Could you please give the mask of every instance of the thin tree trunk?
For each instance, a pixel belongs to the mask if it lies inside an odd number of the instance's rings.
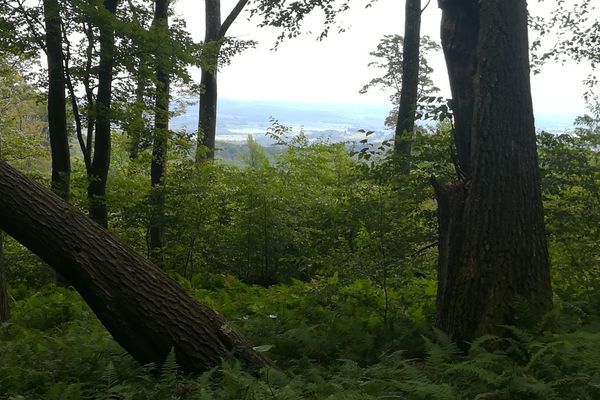
[[[10,318],[10,310],[8,298],[7,282],[6,277],[5,263],[4,252],[4,234],[2,230],[0,230],[0,322],[7,322]],[[0,162],[2,159],[2,139],[0,136]]]
[[[255,367],[268,366],[268,361],[253,350],[249,343],[218,313],[194,300],[180,285],[168,277],[159,269],[97,224],[73,209],[66,203],[4,162],[0,162],[0,227],[54,268],[72,284],[112,335],[127,351],[141,363],[161,363],[173,348],[179,364],[186,372],[204,371],[220,364],[223,358],[233,354]]]
[[[130,139],[130,144],[129,155],[132,160],[137,158],[139,154],[143,133],[145,130],[145,124],[143,116],[144,106],[145,106],[144,102],[145,84],[144,79],[140,76],[138,76],[137,81],[135,95],[136,93],[136,100],[135,100],[132,120],[126,128],[126,132]],[[138,73],[142,74],[139,70]]]
[[[3,248],[4,240],[4,235],[2,231],[0,231],[0,322],[7,322],[10,318],[10,311],[8,297],[7,285],[5,265],[4,252]]]
[[[150,233],[150,253],[155,263],[160,266],[164,265],[163,254],[165,243],[164,220],[165,194],[165,173],[167,161],[167,154],[169,114],[169,87],[170,83],[169,70],[170,56],[164,46],[168,46],[168,14],[169,0],[156,0],[154,22],[154,28],[157,36],[163,45],[158,46],[156,54],[156,82],[155,127],[154,132],[151,169],[151,185],[150,204],[151,208]]]
[[[465,174],[459,182],[445,187],[435,184],[438,201],[439,233],[439,257],[436,325],[462,344],[478,335],[496,331],[500,324],[515,324],[515,300],[527,300],[535,315],[541,315],[552,306],[548,253],[544,226],[530,86],[529,69],[526,0],[439,1],[443,12],[442,37],[452,89],[456,124],[456,142],[459,166]]]
[[[198,148],[197,155],[197,160],[205,159],[213,159],[215,146],[217,109],[217,68],[219,48],[211,48],[203,56],[208,58],[204,60],[206,67],[202,68],[201,83],[202,91],[199,102]],[[210,46],[217,46],[216,43],[220,38],[219,33],[221,26],[221,19],[220,0],[205,0],[205,17],[206,23],[204,43]]]
[[[52,190],[68,201],[70,189],[70,175],[71,171],[69,143],[67,129],[65,90],[65,76],[63,64],[61,20],[58,0],[44,0],[43,4],[46,32],[45,39],[48,68],[48,122],[52,163],[52,173],[51,184]]]
[[[99,27],[100,57],[98,69],[98,89],[96,101],[96,122],[93,158],[90,171],[88,189],[89,213],[90,217],[102,226],[107,228],[108,224],[107,208],[105,196],[111,152],[111,118],[110,113],[111,107],[114,54],[114,30],[110,21],[103,21]],[[119,0],[104,0],[104,6],[110,14],[114,16]]]
[[[196,161],[200,161],[204,159],[214,159],[214,152],[216,140],[217,105],[218,98],[217,85],[217,71],[220,48],[216,42],[224,38],[228,30],[235,20],[239,15],[249,0],[238,0],[238,1],[223,23],[221,23],[221,11],[220,0],[205,0],[205,18],[206,22],[205,37],[204,43],[215,47],[208,49],[203,56],[207,58],[202,62],[207,66],[202,69],[201,82],[201,86],[203,91],[200,96],[199,105],[198,146],[196,157]]]
[[[92,25],[89,23],[85,23],[85,32],[87,41],[86,52],[86,60],[83,78],[83,83],[85,91],[87,104],[86,121],[87,125],[86,144],[87,154],[89,158],[89,163],[90,168],[86,169],[89,177],[91,170],[91,163],[93,155],[94,131],[96,120],[96,114],[95,110],[96,106],[94,98],[93,89],[91,86],[91,80],[93,56],[93,52],[95,43],[95,38]]]
[[[397,124],[395,132],[395,152],[399,160],[401,173],[407,176],[410,170],[410,158],[412,137],[415,127],[415,117],[418,98],[420,54],[421,0],[406,0],[405,11],[405,24],[403,48],[402,82]]]

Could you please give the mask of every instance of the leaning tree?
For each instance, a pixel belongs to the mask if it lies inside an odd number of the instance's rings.
[[[444,186],[434,181],[438,203],[439,231],[439,250],[437,308],[437,326],[447,332],[453,339],[463,343],[482,333],[493,332],[501,324],[515,323],[515,302],[527,302],[540,316],[552,306],[548,253],[543,214],[530,83],[526,0],[438,0],[443,13],[441,33],[452,93],[452,106],[455,118],[454,136],[459,181]]]
[[[99,225],[73,209],[61,199],[0,160],[0,229],[5,231],[49,264],[76,289],[114,338],[140,363],[162,362],[172,349],[180,366],[188,372],[204,371],[219,364],[223,358],[233,354],[254,367],[268,366],[268,361],[253,349],[246,340],[218,313],[193,299],[182,286],[170,279],[159,269]]]

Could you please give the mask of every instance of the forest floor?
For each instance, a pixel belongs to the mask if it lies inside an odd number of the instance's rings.
[[[0,326],[0,399],[310,399],[600,399],[600,319],[571,304],[557,302],[556,309],[544,318],[542,324],[530,328],[504,327],[502,336],[486,336],[474,341],[468,354],[463,354],[442,333],[431,329],[434,283],[424,278],[414,278],[396,298],[403,300],[384,314],[382,292],[368,280],[342,282],[335,276],[306,283],[297,281],[266,287],[245,284],[231,276],[221,274],[189,280],[178,278],[198,299],[216,308],[237,325],[260,350],[274,360],[275,367],[261,371],[260,376],[253,376],[232,358],[197,378],[179,373],[174,357],[170,356],[162,366],[139,366],[110,336],[75,291],[50,285],[35,290],[22,287],[12,287],[13,320]]]

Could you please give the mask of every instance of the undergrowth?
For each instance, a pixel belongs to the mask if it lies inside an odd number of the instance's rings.
[[[423,300],[396,310],[393,322],[382,320],[380,290],[366,279],[345,283],[335,277],[266,288],[245,284],[230,276],[215,275],[184,282],[198,299],[215,307],[229,318],[274,361],[275,367],[261,371],[259,376],[251,375],[233,358],[198,377],[184,376],[171,353],[162,366],[140,366],[116,344],[78,295],[69,289],[47,286],[36,292],[22,288],[12,289],[14,320],[0,326],[0,399],[161,399],[495,399],[600,399],[600,336],[597,332],[598,323],[588,316],[586,325],[572,325],[581,320],[570,307],[565,307],[552,314],[554,331],[527,331],[511,326],[503,327],[503,335],[481,337],[472,344],[468,354],[463,354],[442,332],[430,329],[432,288],[428,281],[417,279],[394,296],[409,295]]]

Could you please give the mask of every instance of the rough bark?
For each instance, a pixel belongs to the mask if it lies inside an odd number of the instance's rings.
[[[111,153],[111,120],[110,111],[111,107],[114,54],[114,29],[111,22],[105,17],[99,27],[100,53],[98,71],[98,88],[96,100],[96,119],[94,148],[92,161],[89,176],[88,191],[89,213],[90,217],[102,226],[107,227],[108,223],[107,209],[105,196]],[[119,0],[104,0],[104,6],[110,15],[115,15]]]
[[[155,126],[154,131],[151,170],[151,184],[150,205],[152,209],[150,223],[150,253],[155,263],[162,266],[163,262],[163,252],[165,245],[164,218],[165,198],[164,190],[165,182],[165,173],[167,161],[167,154],[169,114],[169,87],[170,83],[169,70],[169,61],[168,51],[162,47],[168,45],[166,41],[157,47],[156,56],[156,83]],[[154,27],[159,38],[168,38],[168,14],[169,0],[156,0],[155,6]]]
[[[420,54],[421,0],[406,0],[405,9],[405,26],[403,48],[402,80],[398,118],[395,131],[395,142],[394,146],[397,157],[399,157],[401,173],[407,175],[410,170],[410,159],[412,134],[415,128],[415,117],[418,97]]]
[[[255,367],[267,366],[268,361],[252,349],[247,341],[218,313],[194,300],[179,284],[169,278],[159,269],[97,224],[73,209],[58,197],[0,160],[0,227],[54,268],[76,289],[115,339],[134,357],[141,363],[162,362],[173,348],[179,364],[187,372],[201,372],[220,364],[223,357],[233,354]]]
[[[456,142],[459,166],[464,173],[460,182],[443,187],[435,183],[438,202],[439,232],[439,251],[437,309],[436,325],[461,344],[480,334],[494,332],[500,324],[516,324],[514,304],[517,299],[527,301],[535,312],[540,316],[551,307],[552,301],[547,246],[544,226],[530,87],[526,0],[448,0],[438,2],[443,11],[442,37],[452,89],[456,124]]]
[[[203,61],[208,66],[202,69],[201,82],[202,91],[199,102],[198,147],[196,158],[197,162],[203,159],[213,159],[215,146],[218,95],[217,88],[217,65],[220,48],[217,46],[209,51],[203,56],[209,58]],[[205,14],[206,26],[204,43],[209,44],[214,44],[225,37],[227,31],[249,1],[247,0],[239,0],[221,25],[221,11],[220,0],[205,0]]]
[[[45,39],[45,44],[48,67],[48,99],[47,103],[48,113],[48,124],[50,141],[52,165],[51,188],[64,199],[68,201],[70,189],[70,175],[71,171],[70,154],[67,126],[65,90],[65,76],[63,62],[61,21],[59,5],[57,0],[43,0],[43,8],[46,32]]]

